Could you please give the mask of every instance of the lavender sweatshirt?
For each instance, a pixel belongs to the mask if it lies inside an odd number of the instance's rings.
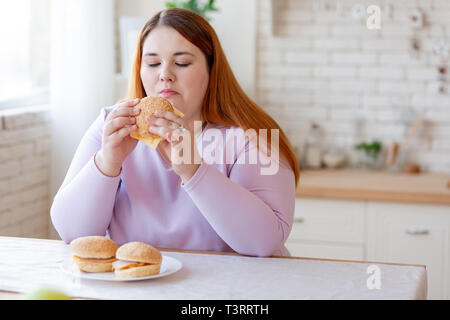
[[[232,142],[225,131],[240,128],[217,126],[209,123],[197,138],[197,149],[204,160],[195,174],[184,184],[158,149],[154,150],[140,141],[123,163],[121,174],[117,177],[108,177],[101,173],[94,162],[95,155],[101,148],[102,133],[105,119],[113,107],[102,108],[100,114],[82,138],[62,185],[55,196],[51,209],[51,218],[54,226],[62,239],[67,243],[78,237],[92,235],[107,235],[119,244],[131,241],[143,241],[156,247],[216,251],[234,251],[241,254],[257,256],[290,255],[284,244],[290,232],[293,221],[295,197],[295,180],[293,170],[283,162],[279,163],[278,171],[272,175],[261,175],[261,170],[267,163],[258,160],[256,164],[248,160],[250,151],[255,147],[247,142],[239,149],[236,142],[232,157],[225,155]],[[223,133],[223,139],[212,138],[209,133]],[[206,150],[211,157],[203,157]],[[243,135],[238,138],[247,141]]]

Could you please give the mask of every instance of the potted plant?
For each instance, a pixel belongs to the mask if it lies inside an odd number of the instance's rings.
[[[379,166],[379,158],[380,152],[382,148],[382,144],[380,141],[374,140],[370,143],[364,141],[360,143],[355,146],[355,149],[362,152],[362,158],[360,162],[363,166],[373,169],[377,169]]]
[[[181,8],[189,10],[197,13],[201,15],[206,19],[211,22],[211,18],[207,15],[210,12],[214,12],[219,10],[214,6],[214,4],[215,0],[209,0],[204,3],[200,5],[198,0],[172,0],[174,1],[170,1],[166,2],[166,7],[169,8]]]

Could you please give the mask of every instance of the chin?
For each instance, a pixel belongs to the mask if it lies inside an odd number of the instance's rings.
[[[162,97],[164,98],[171,102],[173,106],[179,110],[183,113],[185,113],[184,111],[184,107],[182,107],[181,99],[180,98],[179,94],[169,97]]]

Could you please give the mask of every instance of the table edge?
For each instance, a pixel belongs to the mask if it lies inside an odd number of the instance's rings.
[[[369,264],[373,264],[388,265],[401,266],[420,267],[426,269],[426,265],[414,264],[409,264],[386,262],[381,262],[361,260],[332,259],[322,258],[301,257],[295,256],[283,256],[275,255],[267,257],[260,257],[240,254],[235,252],[208,251],[206,250],[188,250],[184,249],[162,248],[157,247],[159,251],[166,252],[185,253],[198,254],[202,254],[232,256],[236,256],[258,258],[276,258],[283,259],[306,260],[336,262],[358,263]],[[63,240],[51,239],[26,238],[24,237],[14,237],[0,236],[0,241],[3,239],[23,239],[29,241],[39,241],[54,242],[58,242],[66,244]]]

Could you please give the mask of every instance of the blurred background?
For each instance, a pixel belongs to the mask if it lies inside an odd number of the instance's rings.
[[[234,72],[244,90],[280,124],[295,148],[301,163],[302,173],[296,203],[296,219],[288,245],[294,255],[303,256],[426,264],[431,275],[430,293],[435,297],[446,298],[450,287],[449,261],[450,247],[450,102],[449,98],[450,0],[217,0],[212,2],[215,9],[205,13],[218,34]],[[159,0],[0,0],[0,236],[58,238],[49,220],[49,210],[53,197],[61,184],[80,139],[103,107],[112,105],[125,95],[132,56],[138,33],[146,20],[173,1]],[[196,5],[202,9],[209,1],[175,1],[177,5]]]

